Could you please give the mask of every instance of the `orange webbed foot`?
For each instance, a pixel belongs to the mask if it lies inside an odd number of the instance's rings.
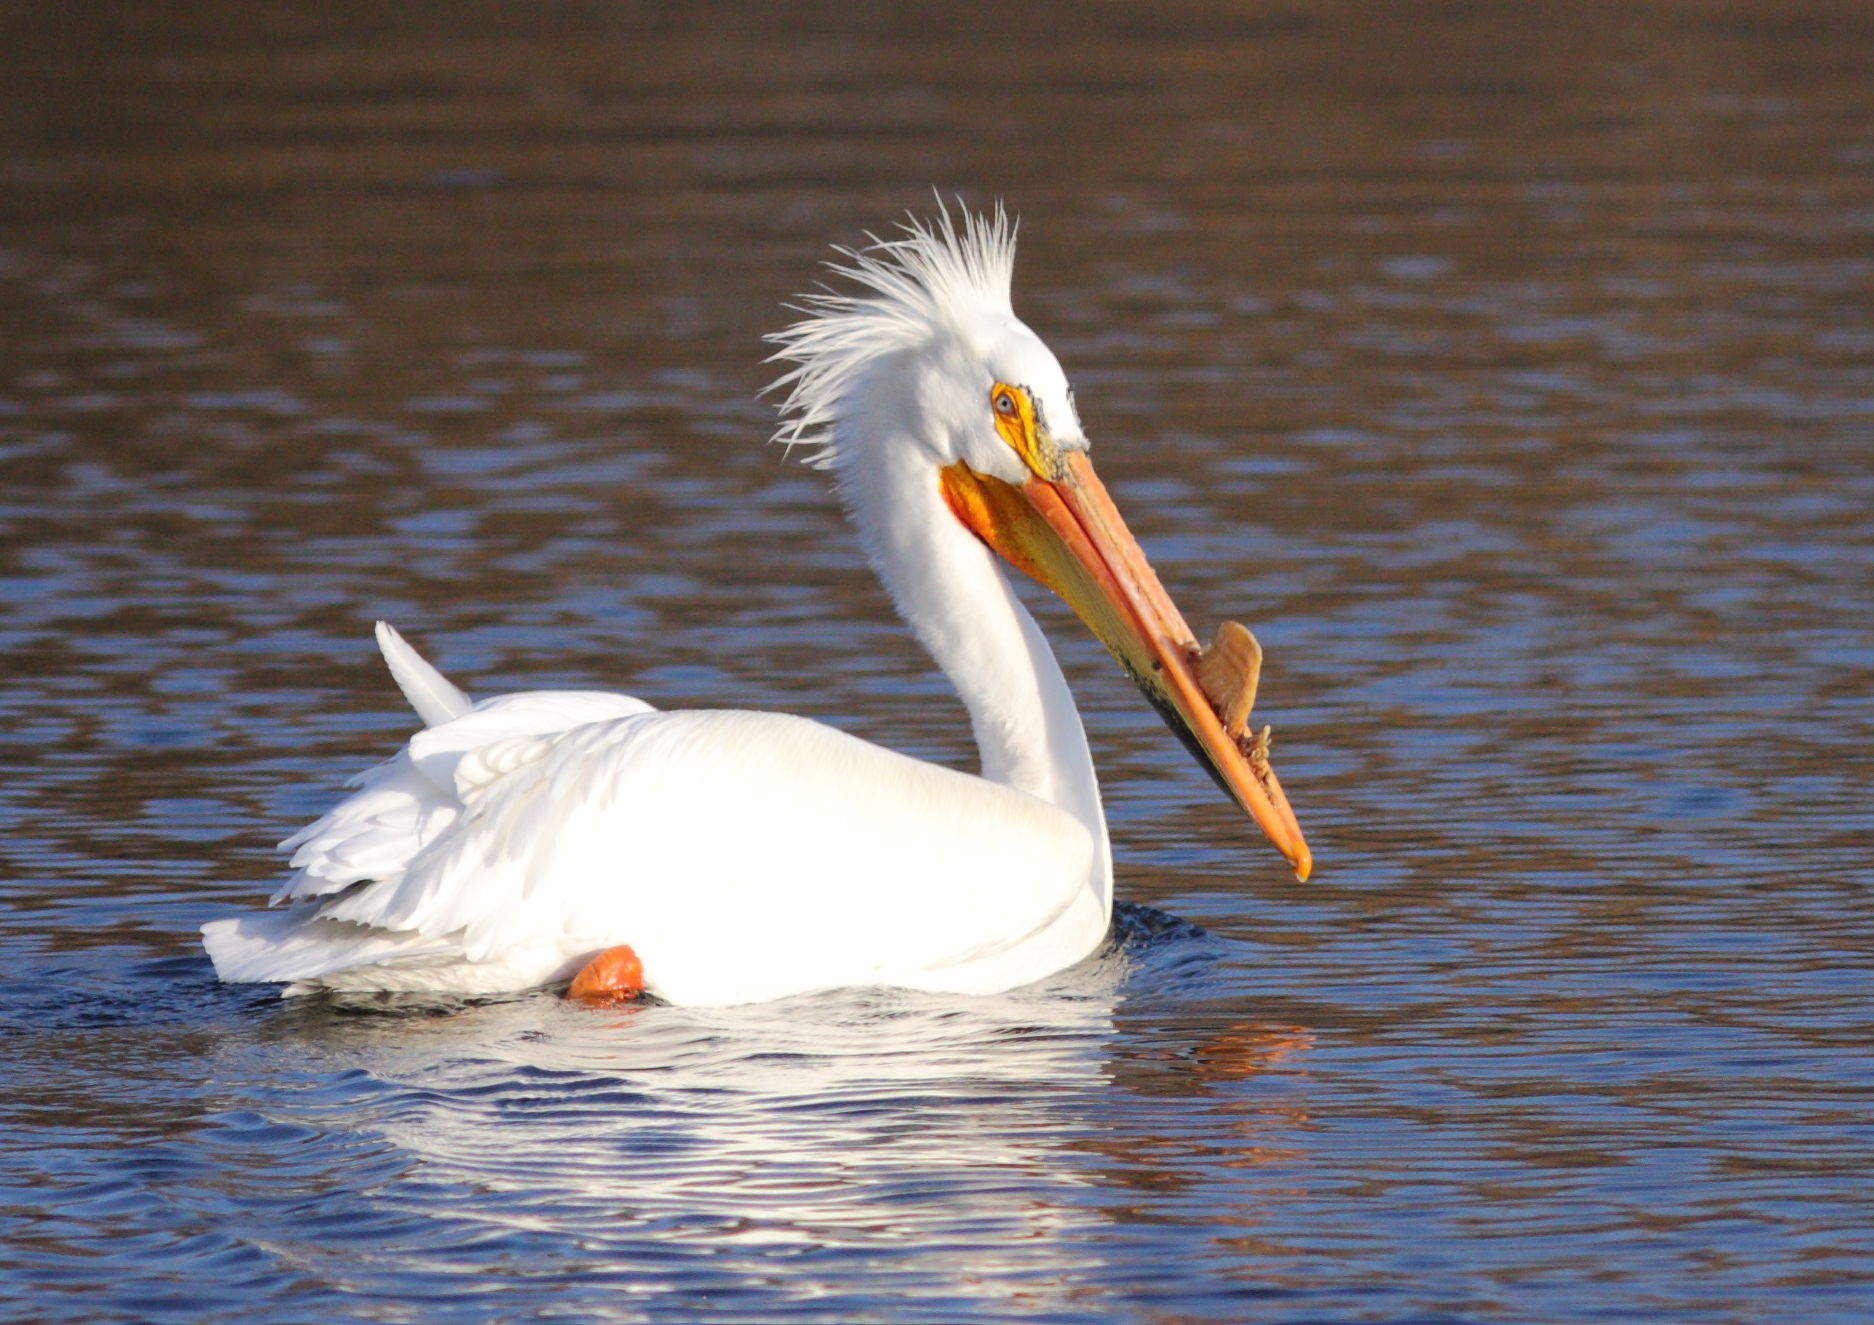
[[[636,999],[643,990],[643,971],[641,961],[629,945],[621,945],[603,951],[591,960],[575,977],[567,993],[567,998],[594,1005],[602,1005],[626,1002]]]

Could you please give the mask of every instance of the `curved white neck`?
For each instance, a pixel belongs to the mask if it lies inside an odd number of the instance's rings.
[[[995,556],[957,520],[945,503],[929,455],[910,439],[874,436],[841,467],[842,488],[870,561],[917,637],[951,681],[969,712],[985,778],[1027,792],[1072,813],[1088,827],[1098,845],[1098,887],[1103,905],[1110,911],[1112,891],[1110,846],[1091,755],[1076,706],[1057,661],[1035,621],[1020,602]]]

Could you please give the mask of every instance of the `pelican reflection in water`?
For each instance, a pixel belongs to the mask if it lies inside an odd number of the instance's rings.
[[[923,1304],[1022,1297],[1030,1314],[1077,1314],[1113,1251],[1114,1213],[1151,1200],[1172,1219],[1196,1190],[1226,1201],[1222,1222],[1243,1231],[1280,1226],[1308,1120],[1294,1089],[1242,1090],[1241,1082],[1268,1070],[1298,1080],[1308,1035],[1298,1028],[1225,1025],[1199,1045],[1180,1037],[1195,1028],[1182,1016],[1168,1038],[1160,994],[1209,947],[1186,927],[1153,939],[1122,915],[1120,944],[1023,990],[966,998],[904,990],[838,990],[731,1008],[635,1005],[599,1012],[534,995],[482,1003],[418,995],[334,994],[332,1003],[381,1015],[341,1015],[294,1000],[267,1022],[269,1037],[327,1089],[270,1096],[269,1119],[349,1138],[380,1137],[395,1149],[386,1166],[409,1176],[371,1196],[390,1233],[359,1231],[383,1273],[436,1272],[439,1247],[477,1248],[483,1257],[522,1247],[532,1274],[629,1266],[619,1279],[667,1290],[762,1285],[767,1300],[836,1301],[860,1258]],[[274,1252],[295,1265],[357,1274],[356,1247],[324,1221],[291,1219],[267,1230]],[[1122,987],[1148,990],[1137,1011],[1120,1013]],[[1167,1113],[1168,1094],[1189,1106]]]

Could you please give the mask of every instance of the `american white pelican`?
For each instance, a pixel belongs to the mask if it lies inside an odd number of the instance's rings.
[[[863,292],[807,296],[806,318],[771,338],[791,368],[778,441],[811,446],[813,463],[833,471],[873,567],[968,709],[981,759],[981,777],[919,762],[803,718],[757,711],[657,711],[636,697],[594,692],[529,692],[472,703],[383,623],[377,636],[389,667],[426,727],[327,815],[282,844],[297,871],[272,900],[297,906],[204,925],[205,943],[221,980],[284,983],[288,995],[317,989],[494,992],[572,981],[574,995],[650,993],[684,1005],[753,1002],[821,988],[871,985],[983,994],[1032,982],[1092,954],[1108,937],[1114,875],[1095,771],[1076,707],[1054,656],[994,554],[1049,586],[1074,608],[1212,777],[1245,809],[1304,880],[1310,853],[1268,761],[1267,734],[1248,730],[1261,653],[1244,628],[1226,624],[1209,650],[1200,649],[1094,474],[1068,382],[1054,355],[1011,311],[1014,233],[999,209],[993,219],[966,215],[960,233],[947,213],[833,266]]]

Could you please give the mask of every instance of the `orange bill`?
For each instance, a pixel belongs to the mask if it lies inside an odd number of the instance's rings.
[[[1255,820],[1302,881],[1311,873],[1311,854],[1268,759],[1266,739],[1228,730],[1197,672],[1201,649],[1130,534],[1084,452],[1053,451],[1044,457],[1025,454],[1043,434],[1024,417],[1015,417],[1007,431],[1030,443],[1022,455],[1036,475],[1018,485],[978,472],[961,460],[940,471],[945,499],[958,518],[993,550],[1062,597],[1092,630],[1212,778]]]

